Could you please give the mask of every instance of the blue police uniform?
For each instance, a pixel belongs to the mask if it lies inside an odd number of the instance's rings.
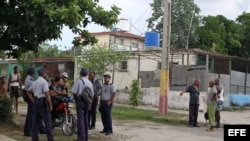
[[[83,101],[76,98],[75,97],[76,101],[77,121],[77,141],[88,141],[88,111],[89,105]],[[91,82],[89,81],[87,77],[81,77],[83,78],[77,79],[74,83],[74,84],[72,88],[72,92],[74,95],[75,96],[79,95],[83,91],[84,87],[88,86],[91,90],[92,92],[92,96],[94,96],[93,86]],[[81,73],[84,73],[86,76],[87,74],[87,70],[82,68]],[[85,86],[82,81],[83,80],[85,84]],[[81,80],[79,79],[83,79]]]
[[[113,102],[112,101],[110,105],[107,104],[107,102],[111,100],[112,95],[116,93],[116,91],[115,87],[111,84],[103,84],[101,98],[101,107],[100,105],[101,112],[101,116],[103,127],[103,131],[100,133],[106,133],[106,135],[113,134],[112,121],[111,111],[112,111]]]
[[[27,103],[28,105],[26,117],[24,128],[24,135],[26,136],[30,136],[31,131],[32,127],[32,122],[30,121],[33,121],[33,103],[28,99]],[[24,86],[25,85],[24,89],[27,91],[28,89],[33,83],[35,81],[33,77],[29,75],[28,75],[25,80]]]
[[[89,111],[88,115],[88,119],[89,123],[88,124],[90,129],[96,128],[95,127],[96,119],[96,111],[98,103],[98,98],[101,94],[102,84],[98,81],[100,80],[95,79],[94,81],[91,81],[93,85],[94,92],[94,96],[93,100],[91,104],[91,109]]]
[[[32,141],[39,141],[38,132],[41,120],[43,120],[45,125],[46,132],[47,138],[48,141],[54,141],[54,138],[52,132],[52,123],[51,121],[49,108],[47,104],[47,101],[45,97],[45,92],[49,92],[49,85],[47,81],[42,77],[40,76],[32,85],[28,90],[29,91],[34,93],[34,122],[32,130]],[[38,70],[38,72],[39,74],[44,73],[46,73],[46,69],[42,68]]]
[[[27,103],[28,107],[27,108],[27,112],[25,121],[24,130],[24,135],[27,136],[31,136],[31,133],[33,121],[33,112],[34,108],[33,108],[34,106],[31,100],[28,99]],[[31,75],[27,75],[26,79],[25,80],[24,87],[25,85],[24,89],[27,91],[29,87],[33,84],[35,80]],[[42,122],[41,120],[40,129],[40,133],[45,133],[45,130],[43,126],[42,127]],[[34,71],[30,69],[29,69],[28,71]]]

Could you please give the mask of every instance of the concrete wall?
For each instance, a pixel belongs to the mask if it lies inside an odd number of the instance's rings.
[[[119,70],[114,72],[114,81],[113,83],[116,88],[117,89],[122,90],[120,89],[125,89],[125,87],[130,87],[131,84],[133,79],[137,79],[138,69],[138,61],[135,57],[135,59],[131,59],[127,61],[128,68],[126,72],[123,72],[119,71]]]
[[[132,80],[137,79],[140,72],[144,71],[149,72],[154,72],[157,70],[157,66],[158,62],[157,61],[145,58],[140,57],[140,64],[137,57],[133,57],[135,58],[130,59],[126,62],[128,62],[127,66],[128,65],[127,71],[120,71],[118,70],[114,72],[114,81],[113,83],[118,90],[122,90],[126,87],[130,88],[130,86],[132,82]],[[150,77],[153,75],[154,78],[155,73],[152,73]],[[138,75],[138,70],[140,70],[140,71]]]
[[[0,75],[7,75],[8,73],[8,64],[0,64]]]
[[[189,102],[189,93],[186,93],[182,96],[179,95],[180,91],[169,91],[168,98],[168,108],[175,109],[183,109],[188,110]],[[144,105],[151,105],[157,107],[159,106],[159,97],[160,89],[155,87],[151,87],[153,88],[143,88],[142,90],[142,94],[141,98],[143,106]],[[116,102],[120,103],[124,103],[128,104],[129,95],[128,92],[120,91],[119,91],[116,96],[115,99]],[[200,105],[199,110],[204,111],[206,108],[206,92],[201,92],[200,95]]]
[[[124,44],[123,45],[128,47],[132,47],[130,46],[134,43],[137,43],[139,51],[140,49],[141,51],[144,47],[144,41],[142,40],[140,40],[132,38],[126,37],[116,36],[116,37],[113,35],[110,36],[109,34],[103,34],[99,35],[95,35],[95,36],[98,40],[98,43],[107,44],[107,45],[111,44],[115,44],[120,45],[120,39],[123,39],[124,40]]]
[[[108,35],[95,35],[95,36],[98,40],[98,44],[107,44],[108,45],[109,44],[110,36]]]

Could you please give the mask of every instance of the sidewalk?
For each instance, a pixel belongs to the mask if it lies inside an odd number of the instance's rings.
[[[17,141],[15,140],[3,135],[0,135],[0,141]]]

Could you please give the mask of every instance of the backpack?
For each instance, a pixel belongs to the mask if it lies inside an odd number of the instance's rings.
[[[91,87],[86,86],[84,80],[81,79],[81,80],[83,83],[85,87],[84,87],[82,92],[79,94],[78,93],[78,97],[79,99],[84,101],[85,103],[90,104],[91,104],[93,99],[92,98],[92,93],[91,95],[92,92],[90,88]]]

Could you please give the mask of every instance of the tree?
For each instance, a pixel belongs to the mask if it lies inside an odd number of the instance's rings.
[[[77,57],[78,66],[83,66],[89,69],[89,71],[94,71],[98,74],[102,75],[104,72],[109,71],[113,71],[117,69],[117,65],[116,65],[118,62],[125,61],[129,58],[130,54],[128,52],[122,51],[117,51],[117,52],[108,48],[109,47],[105,44],[96,44],[96,45],[89,47],[82,47],[83,53],[83,54]]]
[[[17,64],[22,67],[21,71],[22,69],[21,73],[23,84],[24,84],[25,79],[27,75],[27,71],[29,67],[34,67],[35,63],[34,65],[33,59],[35,58],[35,53],[33,51],[29,51],[29,52],[22,53],[18,59],[17,60]]]
[[[129,92],[129,103],[134,106],[134,107],[139,105],[140,103],[141,93],[140,89],[139,80],[134,79],[133,81],[132,79],[131,90]]]
[[[242,46],[240,50],[237,50],[237,52],[240,52],[241,56],[244,57],[250,57],[250,13],[243,12],[243,14],[237,17],[236,21],[239,23],[241,32],[241,40],[240,40],[242,44]]]
[[[199,48],[210,51],[213,50],[219,53],[227,54],[232,55],[240,55],[235,52],[235,51],[240,49],[241,45],[240,38],[240,26],[233,21],[228,19],[221,15],[216,15],[218,16],[209,16],[203,17],[201,24],[201,26],[197,28],[196,33],[199,37],[199,42],[198,44]]]
[[[193,0],[172,0],[171,13],[171,39],[170,37],[171,43],[171,47],[176,48],[185,48],[187,43],[187,40],[189,40],[189,45],[187,46],[194,47],[195,47],[197,42],[198,37],[193,33],[195,33],[195,29],[199,26],[199,22],[200,16],[198,15],[200,11],[200,10]],[[150,5],[152,8],[153,12],[151,17],[147,20],[148,22],[148,28],[153,31],[158,32],[159,32],[161,36],[161,40],[162,40],[163,28],[163,22],[164,4],[163,0],[154,0],[154,2]],[[191,22],[191,27],[190,25]],[[190,31],[189,29],[190,26]]]
[[[61,38],[61,35],[63,26],[67,26],[71,29],[74,34],[79,34],[85,40],[82,42],[75,40],[73,43],[78,45],[83,44],[83,45],[96,43],[97,41],[95,37],[91,36],[87,30],[83,29],[91,22],[98,24],[107,28],[111,28],[113,24],[118,21],[118,15],[121,9],[113,5],[110,10],[104,10],[104,8],[98,5],[98,0],[31,0],[0,0],[0,50],[5,50],[10,55],[17,57],[23,52],[29,51],[33,51],[37,52],[40,44],[48,40],[51,40]]]
[[[36,57],[44,58],[51,57],[71,57],[73,56],[71,52],[71,50],[68,50],[64,51],[57,49],[60,48],[56,45],[51,45],[47,43],[42,43],[39,48],[37,54],[36,52]]]

